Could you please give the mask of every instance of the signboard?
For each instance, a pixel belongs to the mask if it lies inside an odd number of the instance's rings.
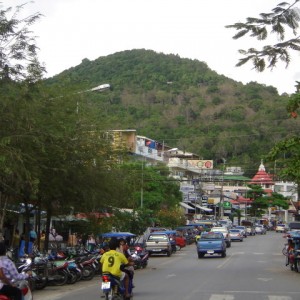
[[[209,198],[207,202],[209,204],[213,204],[211,205],[215,204],[215,199],[213,198]]]
[[[226,200],[223,204],[224,209],[231,209],[231,203],[227,201]]]
[[[181,185],[180,187],[180,191],[184,193],[194,192],[195,188],[194,185]]]
[[[208,202],[208,196],[204,195],[203,194],[201,199],[202,201],[201,200],[202,206],[207,206]]]
[[[196,168],[200,170],[207,169],[213,169],[213,160],[188,160],[187,163],[188,163],[188,167],[191,167]]]

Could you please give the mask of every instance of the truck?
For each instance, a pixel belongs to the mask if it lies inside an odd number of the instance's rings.
[[[213,255],[218,254],[222,256],[222,257],[226,257],[226,243],[223,234],[220,232],[213,232],[209,231],[211,232],[204,232],[202,233],[200,238],[197,242],[197,249],[198,259],[202,258],[206,255]]]
[[[170,239],[168,235],[168,234],[161,232],[154,232],[149,234],[146,240],[145,247],[149,254],[149,256],[153,254],[165,254],[169,257],[172,253],[172,247]]]

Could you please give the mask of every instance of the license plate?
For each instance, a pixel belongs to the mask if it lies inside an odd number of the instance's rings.
[[[151,251],[157,252],[161,251],[161,249],[154,249]]]
[[[111,283],[109,282],[102,282],[101,289],[110,289]]]
[[[214,250],[208,250],[207,253],[209,254],[213,254],[214,252]]]

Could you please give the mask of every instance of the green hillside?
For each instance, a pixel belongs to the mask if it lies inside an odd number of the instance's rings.
[[[149,50],[140,49],[120,52],[91,61],[85,58],[81,64],[45,81],[53,90],[79,92],[106,83],[111,85],[112,89],[101,93],[84,93],[84,99],[89,99],[86,105],[93,105],[96,119],[100,120],[104,129],[136,129],[139,135],[144,135],[173,147],[195,153],[205,159],[219,159],[224,157],[229,165],[238,165],[243,167],[248,176],[256,172],[262,155],[266,154],[276,142],[294,132],[299,128],[299,120],[291,120],[286,110],[287,97],[283,95],[279,96],[276,87],[267,86],[252,82],[246,85],[216,73],[209,68],[206,63],[196,60],[181,58],[176,55],[167,55]]]

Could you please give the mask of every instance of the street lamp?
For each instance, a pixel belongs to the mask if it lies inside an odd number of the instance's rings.
[[[102,92],[107,90],[111,88],[110,84],[103,84],[99,85],[93,88],[86,90],[77,92],[74,94],[80,94],[90,92]],[[79,111],[79,101],[77,101],[76,108],[76,112],[78,115]]]

